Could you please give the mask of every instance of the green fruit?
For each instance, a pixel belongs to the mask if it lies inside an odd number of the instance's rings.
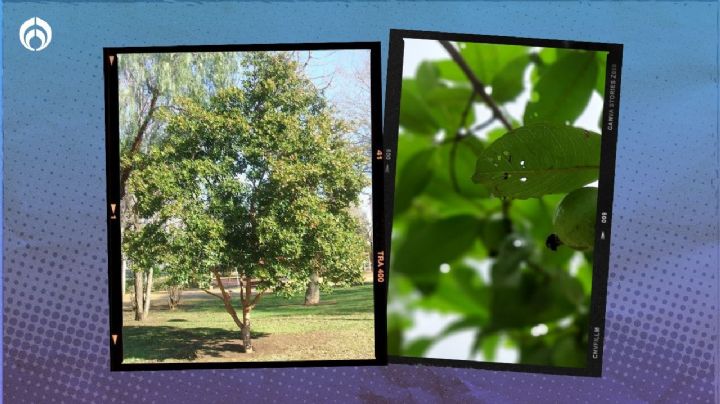
[[[555,232],[562,243],[573,249],[583,251],[592,250],[594,246],[597,202],[598,192],[597,188],[591,187],[583,187],[575,190],[567,194],[559,204],[556,210],[553,223]]]

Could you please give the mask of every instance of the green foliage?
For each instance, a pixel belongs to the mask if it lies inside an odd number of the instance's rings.
[[[328,282],[339,285],[359,282],[370,249],[358,218],[350,212],[369,181],[363,171],[367,152],[348,141],[348,124],[336,118],[321,93],[301,71],[289,55],[284,53],[251,52],[242,55],[240,63],[243,74],[238,86],[220,90],[205,101],[189,98],[179,99],[173,113],[166,117],[163,138],[150,146],[148,152],[134,156],[135,169],[129,181],[129,192],[136,200],[133,209],[140,223],[126,232],[125,252],[137,266],[158,265],[180,282],[207,286],[212,271],[237,271],[245,277],[260,279],[259,289],[273,289],[275,293],[287,295],[303,291],[311,270],[317,269]]]
[[[398,147],[389,289],[388,335],[389,351],[392,355],[424,356],[446,337],[461,331],[475,331],[467,359],[501,360],[499,352],[516,351],[519,363],[564,366],[584,366],[586,360],[588,308],[592,284],[592,256],[577,251],[580,246],[563,244],[553,251],[546,246],[548,236],[558,232],[554,222],[556,209],[567,194],[598,179],[601,135],[572,125],[586,110],[593,90],[600,92],[604,84],[606,54],[562,49],[535,49],[519,46],[479,44],[457,44],[461,54],[513,128],[503,127],[496,118],[492,125],[485,124],[491,111],[481,97],[472,95],[470,81],[453,59],[421,62],[414,78],[404,78],[402,87]],[[416,326],[414,319],[426,312],[452,316],[456,319],[433,335],[408,340],[407,333]],[[575,217],[594,218],[595,206],[584,202]],[[508,106],[526,99],[525,108],[518,113]],[[529,85],[524,79],[529,72]]]
[[[124,167],[129,166],[129,151],[142,125],[146,123],[141,150],[146,150],[149,145],[159,140],[164,136],[162,115],[169,113],[169,109],[177,103],[180,98],[189,98],[197,102],[207,102],[210,96],[219,90],[231,86],[239,68],[236,54],[230,53],[162,53],[146,54],[123,54],[118,56],[120,122],[120,141]],[[155,95],[156,99],[153,109],[151,101]]]
[[[524,199],[549,194],[565,193],[591,182],[597,180],[600,160],[600,135],[583,129],[557,124],[537,123],[524,126],[509,132],[494,142],[479,156],[473,180],[489,188],[495,196]]]
[[[415,220],[406,230],[406,235],[396,244],[397,258],[393,264],[393,271],[411,276],[415,285],[421,292],[428,293],[433,291],[437,286],[437,282],[440,275],[439,268],[441,264],[453,261],[462,255],[474,244],[476,236],[480,228],[479,220],[471,216],[454,216],[450,218],[435,221]]]
[[[562,54],[557,60],[545,69],[532,90],[532,97],[525,110],[523,122],[527,124],[537,122],[550,122],[564,124],[570,124],[581,115],[589,101],[598,80],[598,72],[600,71],[595,53],[575,51]],[[604,70],[602,70],[603,78],[604,83]]]

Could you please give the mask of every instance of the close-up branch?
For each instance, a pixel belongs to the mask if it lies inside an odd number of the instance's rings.
[[[483,82],[479,80],[461,54],[449,41],[441,40],[440,43],[447,51],[451,57],[458,65],[467,77],[471,83],[475,92],[479,95],[492,111],[494,116],[499,119],[508,131],[513,129],[511,124],[504,115],[497,104],[485,90],[485,86]]]

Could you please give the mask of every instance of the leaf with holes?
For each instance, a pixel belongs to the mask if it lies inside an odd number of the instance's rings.
[[[529,125],[510,131],[486,148],[478,158],[473,181],[488,187],[495,196],[519,199],[538,197],[548,194],[566,193],[597,180],[599,172],[601,135],[579,128],[555,124],[542,123]]]
[[[595,53],[589,52],[573,51],[560,56],[557,61],[545,69],[533,89],[533,96],[526,106],[523,120],[525,124],[537,122],[554,122],[558,123],[573,122],[580,116],[585,109],[596,86],[598,69],[598,65]]]

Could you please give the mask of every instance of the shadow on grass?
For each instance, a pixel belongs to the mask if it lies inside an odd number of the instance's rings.
[[[123,343],[124,357],[139,361],[159,361],[171,359],[190,360],[197,360],[200,350],[204,356],[221,357],[223,353],[233,352],[244,353],[242,342],[239,330],[230,331],[225,329],[215,328],[179,328],[167,326],[124,326],[123,331]],[[251,332],[252,339],[262,338],[270,334],[261,332]]]

